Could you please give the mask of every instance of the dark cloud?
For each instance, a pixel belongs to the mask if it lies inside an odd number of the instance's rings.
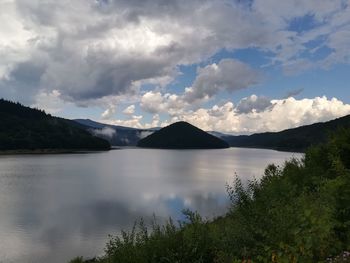
[[[312,62],[307,59],[300,60],[301,52],[308,48],[303,44],[322,35],[331,35],[329,29],[324,28],[312,36],[307,35],[297,38],[288,30],[287,23],[294,17],[299,17],[311,13],[320,20],[333,12],[339,12],[339,21],[334,18],[334,24],[344,21],[345,11],[339,11],[339,1],[328,1],[315,5],[314,0],[299,4],[295,2],[258,1],[243,3],[239,1],[228,2],[223,0],[214,1],[156,0],[91,0],[61,1],[18,0],[6,4],[0,3],[0,8],[12,20],[0,22],[0,37],[4,42],[0,47],[1,60],[0,65],[0,87],[6,86],[11,88],[13,94],[25,94],[32,99],[40,91],[58,90],[64,100],[69,100],[79,104],[85,101],[91,101],[108,96],[137,93],[137,84],[143,83],[162,84],[161,79],[171,81],[180,65],[206,64],[209,58],[222,49],[235,50],[250,47],[269,52],[274,63],[284,63],[288,60],[294,69],[297,61],[303,61],[303,70],[314,68],[307,66]],[[203,66],[194,84],[190,101],[205,96],[213,96],[223,90],[235,91],[238,87],[244,88],[257,82],[251,75],[237,70],[236,81],[230,80],[231,75],[222,74],[221,78],[206,77],[209,69]],[[327,59],[328,64],[341,59],[346,51],[346,34],[333,34],[328,44],[337,55]],[[0,91],[3,95],[11,92]],[[279,8],[270,8],[276,4]]]
[[[12,71],[11,76],[15,83],[23,83],[30,79],[28,85],[35,86],[39,90],[59,90],[63,99],[77,102],[96,99],[111,95],[129,94],[135,92],[135,83],[157,83],[157,79],[164,78],[172,79],[179,65],[198,63],[207,58],[224,46],[232,47],[232,38],[238,31],[227,24],[235,24],[235,14],[239,13],[232,5],[229,9],[223,2],[199,1],[185,1],[181,0],[171,1],[162,0],[150,1],[133,0],[129,1],[83,1],[67,2],[47,1],[42,4],[32,1],[16,0],[16,9],[27,29],[33,36],[30,43],[23,52],[27,53],[23,59],[28,68],[34,68],[38,62],[45,67],[39,73],[33,70],[32,75],[27,68],[26,73]],[[24,89],[21,85],[13,85],[13,89]],[[15,69],[22,66],[15,64]]]
[[[43,65],[41,65],[35,62],[32,63],[27,61],[22,63],[17,64],[10,73],[7,79],[0,81],[0,97],[4,97],[8,99],[15,101],[19,101],[26,104],[30,104],[34,103],[34,97],[38,91],[38,86],[40,82],[42,76],[45,70]]]
[[[271,100],[269,98],[261,96],[259,97],[255,95],[246,98],[244,98],[240,101],[235,109],[237,113],[242,114],[249,113],[253,111],[260,112],[264,111],[268,108],[272,106]]]
[[[241,89],[247,88],[254,85],[258,83],[260,78],[260,73],[249,66],[237,60],[231,59],[222,59],[219,63],[215,63],[207,66],[203,68],[198,69],[197,76],[195,80],[192,88],[186,92],[184,97],[186,101],[191,102],[208,97],[212,97],[221,91],[225,91],[232,92]]]

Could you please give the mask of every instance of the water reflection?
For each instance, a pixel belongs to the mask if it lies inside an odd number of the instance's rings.
[[[181,209],[186,208],[199,211],[203,216],[210,217],[221,214],[227,209],[227,199],[225,191],[225,184],[231,181],[235,172],[244,180],[259,177],[266,165],[272,162],[281,163],[293,154],[265,150],[245,149],[171,151],[167,150],[125,149],[106,153],[28,156],[0,156],[0,262],[64,262],[77,255],[92,256],[102,252],[108,234],[118,233],[120,229],[127,229],[142,216],[146,221],[152,219],[154,212],[160,222],[171,216],[176,219],[181,218]]]

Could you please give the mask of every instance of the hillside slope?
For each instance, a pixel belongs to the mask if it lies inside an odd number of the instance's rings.
[[[224,148],[228,148],[229,146],[226,142],[186,122],[177,122],[161,129],[146,137],[142,139],[138,142],[137,146],[141,147],[150,148],[175,149],[207,149]]]
[[[94,135],[109,141],[110,144],[114,146],[136,146],[138,141],[148,135],[154,132],[158,128],[146,129],[141,129],[129,127],[119,126],[106,124],[93,121],[89,119],[75,119],[73,120],[83,126],[85,130]]]
[[[330,134],[340,128],[350,128],[350,115],[345,116],[331,121],[309,125],[277,132],[269,132],[250,135],[234,136],[227,135],[220,137],[224,140],[232,147],[243,147],[266,148],[287,151],[298,151],[302,152],[310,146],[325,142]]]
[[[83,129],[75,122],[68,120],[51,116],[43,111],[26,107],[20,104],[0,99],[0,150],[20,150],[57,149],[86,150],[106,150],[110,148],[109,142],[93,136]]]

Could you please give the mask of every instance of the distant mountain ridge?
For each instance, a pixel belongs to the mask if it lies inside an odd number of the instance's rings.
[[[163,128],[144,138],[139,141],[137,145],[138,147],[149,148],[174,149],[214,149],[227,148],[229,147],[228,143],[186,122],[181,121],[172,124]]]
[[[34,150],[45,149],[68,150],[105,150],[110,149],[110,144],[105,140],[93,136],[87,132],[78,124],[70,120],[51,116],[43,111],[24,106],[19,103],[16,103],[2,99],[0,99],[0,150]]]
[[[108,141],[111,145],[116,146],[136,146],[138,141],[144,137],[161,128],[141,129],[122,126],[111,125],[97,122],[87,119],[74,119],[74,121],[84,126],[85,130],[86,130],[92,134]]]
[[[110,127],[118,129],[127,130],[141,130],[136,128],[130,127],[129,127],[114,125],[106,124],[94,121],[90,119],[74,119],[73,121],[80,123],[80,124],[94,128],[96,128],[100,129],[106,127]]]
[[[239,147],[258,148],[273,149],[283,151],[294,151],[303,152],[307,147],[324,142],[327,138],[329,134],[335,131],[339,128],[350,128],[350,115],[348,115],[337,119],[325,122],[315,123],[310,125],[302,126],[277,132],[272,132],[258,133],[250,135],[231,135],[215,131],[206,132],[225,141],[232,147]],[[97,131],[103,131],[104,128],[108,127],[113,129],[117,132],[111,137],[107,137],[102,134],[98,134],[96,135],[108,140],[112,145],[121,146],[136,146],[139,140],[160,129],[161,128],[141,129],[121,126],[117,126],[100,123],[87,119],[78,119],[73,121],[75,121],[84,126],[87,130],[93,134]]]
[[[309,146],[318,144],[326,141],[328,136],[332,133],[341,128],[350,128],[350,114],[330,121],[317,123],[313,124],[285,130],[278,132],[273,132],[259,133],[251,135],[240,135],[242,136],[225,135],[221,137],[224,140],[232,147],[241,147],[264,148],[286,151],[297,151],[302,152],[306,150]]]

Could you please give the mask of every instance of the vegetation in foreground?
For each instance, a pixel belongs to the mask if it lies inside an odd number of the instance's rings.
[[[234,186],[227,186],[228,193],[232,202],[232,206],[226,215],[211,221],[204,220],[197,213],[185,212],[188,220],[177,225],[170,219],[163,227],[155,223],[148,229],[142,220],[129,232],[123,232],[118,236],[111,238],[105,247],[105,255],[99,258],[84,261],[82,257],[70,261],[75,263],[84,262],[113,263],[120,262],[124,263],[161,262],[293,262],[350,262],[349,252],[350,248],[350,130],[341,130],[325,144],[309,149],[302,160],[293,159],[285,163],[282,168],[271,164],[266,168],[264,177],[259,181],[253,181],[245,188],[237,178]]]

